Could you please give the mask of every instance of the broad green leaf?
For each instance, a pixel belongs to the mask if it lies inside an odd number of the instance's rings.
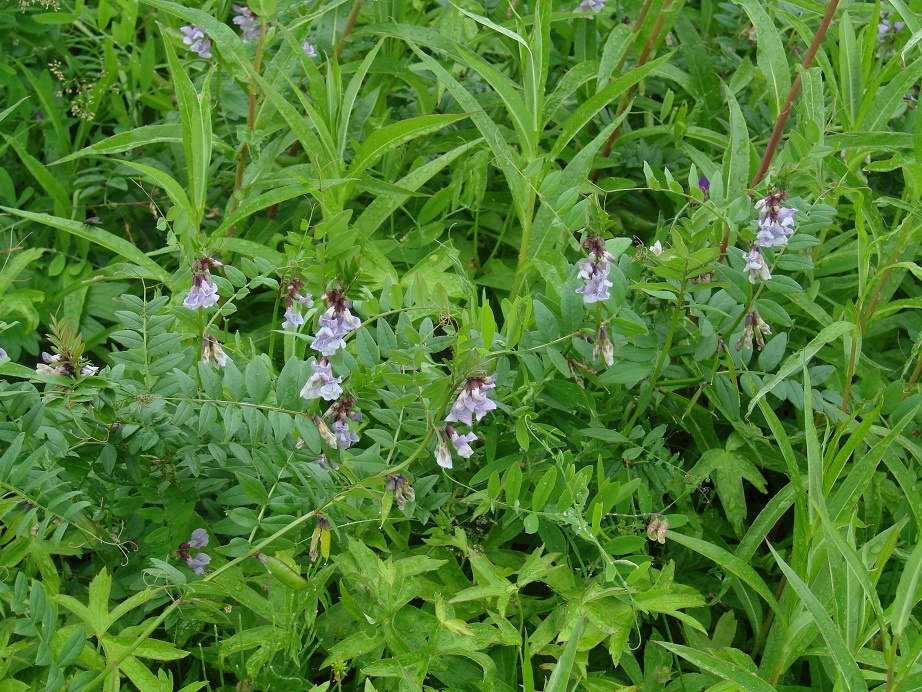
[[[157,143],[164,143],[173,144],[182,142],[182,137],[177,131],[176,124],[154,124],[141,126],[137,128],[111,136],[55,161],[52,165],[56,165],[86,156],[97,155],[111,155],[123,152]]]
[[[585,626],[585,615],[581,613],[572,631],[561,655],[554,667],[552,674],[543,692],[567,692],[572,671],[576,658],[579,640]]]
[[[0,207],[5,212],[43,224],[91,241],[105,248],[137,265],[141,271],[137,273],[137,278],[152,278],[169,285],[170,275],[155,262],[127,241],[99,228],[86,225],[72,220],[56,217],[48,214],[31,212],[5,207]]]
[[[745,692],[773,692],[776,688],[760,678],[755,674],[736,664],[726,660],[690,647],[667,642],[657,641],[655,643],[680,656],[703,670],[713,674],[737,686]]]
[[[756,30],[757,63],[767,82],[772,106],[772,115],[777,118],[791,88],[791,70],[787,61],[786,52],[779,33],[772,20],[765,10],[763,4],[755,0],[733,0],[735,4],[740,5],[749,17]]]
[[[840,321],[832,324],[822,330],[810,341],[806,347],[788,357],[780,367],[777,373],[770,378],[759,390],[750,402],[747,411],[747,416],[751,414],[753,410],[760,400],[786,379],[801,369],[827,344],[834,341],[843,335],[856,329],[855,325],[849,322]]]
[[[750,143],[747,125],[741,109],[731,91],[726,87],[725,93],[730,112],[730,138],[724,158],[722,175],[724,184],[725,200],[730,203],[740,197],[748,187],[750,162]]]
[[[667,540],[680,544],[710,559],[720,568],[734,575],[753,589],[757,594],[763,598],[780,619],[784,615],[772,592],[759,575],[747,562],[726,550],[712,543],[669,530],[666,535]]]
[[[769,543],[769,548],[777,563],[786,577],[790,586],[810,614],[828,648],[828,653],[839,674],[842,685],[851,692],[867,691],[868,687],[852,654],[849,650],[841,633],[815,594]]]

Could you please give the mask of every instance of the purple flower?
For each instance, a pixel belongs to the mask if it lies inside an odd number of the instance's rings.
[[[306,293],[304,296],[298,293],[295,293],[294,298],[299,305],[309,308],[313,306],[314,302],[310,293]]]
[[[319,398],[329,401],[335,401],[342,394],[343,390],[340,384],[342,377],[333,377],[332,366],[325,356],[319,361],[312,361],[311,366],[314,371],[300,392],[301,397],[308,400]]]
[[[186,547],[197,549],[207,547],[209,540],[208,532],[203,528],[198,528],[193,531]]]
[[[610,268],[610,261],[614,258],[605,250],[604,243],[601,238],[591,236],[584,241],[582,245],[590,249],[588,258],[578,263],[579,270],[578,277],[586,281],[586,285],[576,290],[576,293],[583,295],[584,303],[590,304],[607,300],[610,296],[608,291],[613,285],[608,279]]]
[[[604,9],[604,0],[581,0],[574,12],[591,13],[597,13]]]
[[[775,247],[787,245],[788,237],[794,233],[794,215],[798,209],[779,206],[781,202],[787,199],[786,193],[779,190],[768,195],[755,204],[755,209],[759,212],[758,231],[755,244],[761,247]]]
[[[701,175],[699,179],[698,184],[699,190],[703,193],[705,197],[709,197],[710,184],[709,179],[705,175]]]
[[[307,56],[307,57],[312,58],[318,57],[318,53],[316,48],[309,40],[305,39],[302,45],[302,48]]]
[[[336,336],[343,337],[352,331],[359,329],[361,326],[361,321],[351,313],[348,307],[338,311],[334,307],[330,307],[319,319],[320,326],[329,328]]]
[[[90,363],[82,367],[80,371],[80,376],[94,376],[98,373],[100,368]]]
[[[475,433],[472,432],[460,435],[453,427],[448,426],[447,431],[451,441],[458,455],[463,458],[470,458],[474,451],[470,445],[471,442],[476,441],[477,437]]]
[[[244,41],[247,41],[258,38],[260,34],[260,24],[258,20],[258,16],[248,7],[235,4],[231,7],[236,14],[232,22],[240,27],[242,35]]]
[[[282,324],[282,328],[297,327],[304,324],[304,318],[298,309],[294,304],[289,304],[284,314],[284,320]]]
[[[323,470],[328,471],[332,470],[337,472],[339,469],[339,465],[333,460],[329,459],[322,450],[320,458],[314,461],[313,463]]]
[[[8,356],[7,352],[2,348],[0,348],[0,358],[7,358]]]
[[[324,356],[331,356],[335,354],[337,350],[346,348],[346,344],[342,337],[338,336],[328,327],[323,327],[318,331],[312,344],[311,348],[318,351]]]
[[[194,573],[200,575],[204,574],[205,568],[210,562],[211,558],[207,554],[199,553],[193,558],[187,553],[183,553],[182,556],[186,561],[189,568],[193,570]]]
[[[883,12],[880,16],[880,20],[877,29],[878,40],[884,40],[886,35],[891,33],[896,34],[904,28],[905,23],[897,20],[893,20],[889,18],[893,14],[890,12]]]
[[[749,282],[755,285],[757,276],[763,280],[767,280],[771,279],[771,274],[760,249],[755,245],[751,248],[749,253],[743,252],[743,258],[746,263],[743,271],[749,273]]]
[[[193,280],[193,284],[186,297],[183,302],[184,306],[191,309],[211,307],[217,303],[219,297],[217,285],[210,278],[208,272],[195,274]]]
[[[319,318],[320,327],[311,346],[325,356],[333,356],[337,350],[346,348],[344,337],[361,326],[361,321],[351,313],[349,308],[351,304],[340,291],[330,291],[324,295],[330,306]]]
[[[488,412],[497,408],[496,403],[489,399],[486,392],[495,388],[495,375],[487,378],[469,378],[457,398],[449,414],[446,418],[446,422],[462,422],[468,425],[473,425],[473,418],[475,415],[477,421],[481,420]]]
[[[338,449],[346,449],[359,440],[359,435],[350,431],[347,418],[338,417],[332,424],[332,430],[336,437]]]
[[[191,51],[197,54],[204,59],[211,59],[211,39],[207,38],[204,28],[197,25],[192,24],[181,27],[181,31],[186,35],[182,42],[189,46]]]

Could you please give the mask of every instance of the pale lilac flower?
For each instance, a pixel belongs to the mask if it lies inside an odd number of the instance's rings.
[[[2,348],[0,348],[0,358],[7,358],[8,356],[7,352]]]
[[[749,282],[755,285],[757,277],[761,277],[762,281],[771,279],[771,274],[760,249],[753,245],[749,253],[743,252],[742,255],[745,262],[744,272],[749,272]]]
[[[184,26],[180,29],[185,35],[183,43],[189,46],[190,50],[206,60],[211,58],[211,50],[212,40],[208,38],[204,29],[197,25],[192,24]]]
[[[260,32],[260,25],[258,16],[248,7],[235,4],[231,7],[236,14],[232,22],[240,27],[243,40],[247,41],[259,38]]]
[[[285,311],[284,316],[284,320],[282,324],[282,329],[293,327],[297,328],[299,326],[304,324],[304,318],[296,306],[290,303]]]
[[[314,340],[311,345],[311,348],[318,351],[324,356],[331,356],[335,354],[337,350],[346,348],[346,344],[342,337],[338,336],[329,328],[323,327],[317,333]]]
[[[478,377],[468,379],[457,398],[449,414],[446,418],[446,422],[462,422],[468,425],[473,425],[473,418],[475,415],[477,421],[481,420],[486,413],[497,408],[496,403],[489,399],[486,392],[495,388],[495,375],[486,378]]]
[[[761,247],[775,247],[787,245],[788,237],[794,233],[794,215],[798,209],[779,206],[781,202],[786,200],[788,195],[783,191],[779,190],[768,195],[755,204],[755,208],[759,213],[757,238],[755,244]]]
[[[585,13],[598,13],[604,9],[604,0],[581,0],[575,11]]]
[[[338,418],[332,422],[332,430],[336,437],[337,441],[337,448],[343,450],[348,448],[355,442],[359,441],[359,435],[351,431],[347,420],[343,418]]]
[[[905,23],[901,21],[890,19],[893,13],[891,12],[881,12],[877,30],[878,40],[884,40],[888,34],[896,34],[904,28]]]
[[[614,362],[614,348],[607,331],[604,325],[599,328],[595,342],[593,345],[593,358],[597,359],[601,356],[607,366],[611,367]]]
[[[333,377],[332,366],[325,356],[319,361],[311,361],[313,372],[299,394],[307,400],[319,398],[329,401],[334,401],[342,394],[343,390],[340,384],[342,377]]]
[[[198,528],[193,531],[186,547],[197,549],[207,547],[209,540],[208,532],[203,528]]]
[[[64,356],[60,354],[50,354],[43,351],[41,355],[43,362],[36,364],[36,371],[38,374],[72,376],[74,373],[74,369]]]
[[[452,426],[448,426],[446,430],[455,449],[457,454],[463,458],[470,458],[474,451],[470,445],[470,443],[477,440],[476,434],[472,432],[464,434],[459,434]]]
[[[205,568],[210,562],[211,558],[207,554],[199,553],[193,558],[188,553],[184,553],[182,556],[186,561],[189,568],[193,570],[194,573],[200,575],[204,574]]]
[[[309,308],[313,306],[314,302],[310,293],[303,295],[296,293],[294,297],[296,301],[302,306]]]
[[[356,316],[352,315],[349,309],[336,310],[335,307],[330,307],[319,319],[320,327],[328,327],[336,335],[341,337],[361,327],[361,321]]]
[[[663,254],[663,248],[661,243],[658,239],[651,247],[650,245],[649,251],[654,255],[658,257]]]
[[[183,302],[184,306],[191,309],[202,308],[209,308],[216,304],[219,297],[217,285],[211,280],[208,273],[200,273],[194,275],[193,284]]]
[[[351,303],[347,300],[341,291],[334,290],[326,293],[325,298],[330,306],[319,318],[320,327],[311,346],[325,356],[333,356],[337,350],[346,348],[344,337],[353,331],[361,327],[361,320],[350,312]]]
[[[318,57],[318,52],[316,48],[309,40],[305,39],[302,45],[302,48],[307,56],[307,57],[312,58]]]
[[[584,241],[582,245],[589,248],[588,258],[578,263],[579,270],[578,277],[586,281],[586,285],[576,290],[576,293],[583,295],[584,303],[590,304],[607,300],[610,296],[608,291],[613,285],[608,279],[610,268],[610,262],[613,258],[605,249],[603,239],[591,236]]]
[[[95,376],[99,371],[99,367],[91,364],[87,364],[81,368],[80,372],[81,376]]]

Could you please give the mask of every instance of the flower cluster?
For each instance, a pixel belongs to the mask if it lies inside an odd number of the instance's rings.
[[[473,454],[473,449],[469,444],[477,439],[476,434],[472,432],[464,434],[460,434],[454,427],[447,425],[444,429],[439,431],[440,436],[436,451],[436,460],[439,466],[446,469],[453,469],[452,453],[449,447],[449,442],[453,445],[458,456],[465,458],[470,458]]]
[[[211,365],[212,359],[218,368],[224,368],[229,361],[220,344],[213,335],[206,335],[202,341],[202,347],[201,362],[207,366]]]
[[[240,27],[243,40],[248,41],[259,38],[261,27],[258,16],[248,7],[235,4],[231,7],[236,15],[233,19],[232,22]]]
[[[575,11],[582,13],[600,13],[604,8],[604,0],[581,0]]]
[[[286,285],[286,308],[282,325],[283,329],[292,327],[296,328],[304,324],[304,318],[300,311],[299,307],[304,307],[308,308],[313,307],[314,303],[311,293],[300,294],[300,290],[304,286],[304,282],[297,279],[294,279]]]
[[[210,563],[211,559],[209,555],[201,552],[197,553],[194,557],[189,553],[189,549],[197,549],[206,547],[209,541],[209,537],[206,530],[202,528],[198,528],[193,531],[189,540],[179,545],[177,552],[180,557],[185,560],[190,569],[196,574],[203,574],[206,566]]]
[[[896,34],[905,27],[905,22],[891,19],[889,18],[894,14],[891,12],[881,12],[877,30],[877,37],[879,41],[885,41],[888,35]]]
[[[313,372],[300,392],[301,397],[308,400],[319,398],[329,401],[336,401],[344,391],[341,385],[342,377],[333,377],[332,366],[327,357],[323,356],[319,361],[312,360],[311,365]]]
[[[332,404],[324,416],[331,421],[331,431],[321,419],[315,418],[316,423],[319,419],[318,427],[322,437],[332,448],[345,450],[360,439],[359,435],[350,430],[349,421],[358,422],[362,420],[362,413],[354,409],[355,401],[350,396]]]
[[[210,269],[222,267],[223,264],[209,257],[205,257],[195,261],[192,267],[193,283],[183,302],[184,307],[192,309],[213,307],[217,302],[219,297],[217,285],[211,280]]]
[[[66,354],[50,354],[46,352],[42,352],[42,362],[36,365],[36,372],[39,374],[52,375],[60,375],[72,377],[78,372],[82,376],[92,376],[98,373],[99,367],[94,365],[90,362],[85,360],[81,363],[77,363]],[[4,350],[2,357],[7,356]]]
[[[739,351],[750,348],[754,339],[759,350],[765,347],[765,342],[764,336],[770,336],[772,332],[768,324],[762,319],[757,310],[752,310],[747,313],[744,323],[744,330],[743,334],[736,344],[736,349]]]
[[[750,283],[755,284],[757,277],[761,277],[762,280],[766,280],[771,279],[771,275],[763,254],[758,246],[753,245],[748,253],[744,251],[742,255],[745,262],[744,272],[748,273]]]
[[[575,291],[583,296],[584,303],[590,304],[607,300],[610,296],[608,289],[614,285],[608,279],[610,268],[610,263],[614,258],[605,248],[602,238],[590,236],[582,245],[589,248],[588,258],[578,263],[579,271],[578,276],[585,281],[586,285]]]
[[[311,346],[314,350],[318,351],[324,356],[333,356],[337,350],[347,347],[344,340],[345,336],[361,327],[361,321],[350,312],[351,302],[346,299],[343,291],[333,290],[326,293],[324,297],[329,307],[319,319],[320,327]]]
[[[393,492],[395,500],[400,510],[404,510],[408,501],[415,501],[416,496],[415,491],[410,485],[406,475],[402,474],[388,474],[386,479],[385,488],[385,492]]]
[[[488,412],[497,408],[496,404],[485,393],[495,388],[495,375],[487,377],[474,377],[467,380],[446,418],[446,422],[462,422],[469,426],[473,424],[473,417],[476,416],[476,420],[480,421]]]
[[[194,24],[183,26],[180,30],[184,33],[183,43],[189,46],[190,50],[206,60],[212,57],[211,52],[212,40],[208,38],[204,28]]]
[[[475,418],[479,422],[489,411],[497,409],[496,403],[489,398],[487,392],[495,388],[496,376],[492,375],[487,377],[473,377],[467,379],[446,418],[446,423],[460,422],[472,427]],[[448,469],[452,468],[452,457],[449,441],[461,458],[468,458],[474,453],[470,443],[477,439],[476,433],[471,432],[461,435],[452,425],[447,425],[440,431],[435,454],[437,463],[442,467]]]
[[[765,248],[783,246],[787,245],[788,237],[794,233],[794,215],[798,210],[794,208],[783,207],[779,204],[787,199],[786,191],[779,190],[769,194],[755,204],[755,209],[759,212],[758,229],[755,245]]]

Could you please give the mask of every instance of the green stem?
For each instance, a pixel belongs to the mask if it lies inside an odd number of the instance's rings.
[[[248,130],[251,136],[255,130],[256,112],[257,80],[255,76],[259,74],[263,52],[265,47],[266,27],[265,21],[261,21],[259,40],[254,61],[254,74],[251,80],[249,95],[247,123]],[[241,147],[236,171],[234,188],[231,198],[230,214],[232,214],[239,207],[239,199],[238,194],[242,187],[244,174],[249,150],[247,141]],[[235,225],[231,225],[225,234],[229,237],[234,236]]]
[[[335,48],[335,56],[337,61],[339,60],[346,41],[352,31],[361,7],[362,0],[355,0],[355,1],[348,17],[342,34]]]
[[[535,204],[535,191],[530,187],[529,193],[529,197],[526,214],[516,272],[509,299],[510,303],[514,304],[522,285],[526,273],[525,266],[528,259],[528,250]]]

